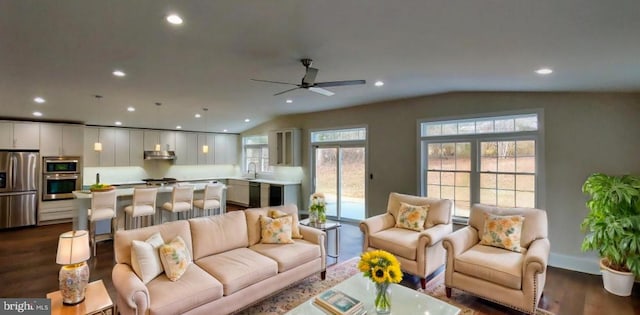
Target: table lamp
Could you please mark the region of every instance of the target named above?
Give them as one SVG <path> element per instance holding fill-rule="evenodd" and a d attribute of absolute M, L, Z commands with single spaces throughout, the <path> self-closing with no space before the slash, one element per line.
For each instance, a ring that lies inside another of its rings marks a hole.
<path fill-rule="evenodd" d="M 62 265 L 59 274 L 59 286 L 63 300 L 63 304 L 68 305 L 74 305 L 83 302 L 85 297 L 85 290 L 88 283 L 90 270 L 86 262 L 90 257 L 90 250 L 88 232 L 84 230 L 66 232 L 60 235 L 58 245 L 56 263 Z"/>

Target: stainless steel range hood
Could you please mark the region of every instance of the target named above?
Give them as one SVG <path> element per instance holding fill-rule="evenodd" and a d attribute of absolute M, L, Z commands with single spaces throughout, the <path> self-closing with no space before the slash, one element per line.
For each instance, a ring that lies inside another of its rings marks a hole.
<path fill-rule="evenodd" d="M 175 158 L 175 152 L 173 151 L 144 151 L 144 159 L 147 160 L 174 160 Z"/>

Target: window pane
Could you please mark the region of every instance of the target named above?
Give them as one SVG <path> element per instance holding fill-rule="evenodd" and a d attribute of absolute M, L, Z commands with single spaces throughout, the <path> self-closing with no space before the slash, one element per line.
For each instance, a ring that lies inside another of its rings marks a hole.
<path fill-rule="evenodd" d="M 531 208 L 535 207 L 535 193 L 533 192 L 526 192 L 516 191 L 516 206 L 519 207 L 527 207 Z"/>
<path fill-rule="evenodd" d="M 481 156 L 481 168 L 480 166 L 482 172 L 493 172 L 497 171 L 497 163 L 498 149 L 497 142 L 481 142 L 480 146 Z"/>
<path fill-rule="evenodd" d="M 500 207 L 515 207 L 515 191 L 511 190 L 497 190 L 497 203 L 496 205 Z"/>
<path fill-rule="evenodd" d="M 455 198 L 456 202 L 461 201 L 470 201 L 470 191 L 469 187 L 455 187 Z"/>
<path fill-rule="evenodd" d="M 465 217 L 469 217 L 470 213 L 470 202 L 466 201 L 455 201 L 454 207 L 454 215 L 456 216 Z"/>
<path fill-rule="evenodd" d="M 476 124 L 476 129 L 478 133 L 493 133 L 494 131 L 494 121 L 492 120 L 486 120 L 484 121 L 477 121 Z"/>
<path fill-rule="evenodd" d="M 469 187 L 470 185 L 470 173 L 462 172 L 457 172 L 459 173 L 455 173 L 455 185 L 458 186 Z"/>
<path fill-rule="evenodd" d="M 429 171 L 427 176 L 427 180 L 429 184 L 435 184 L 439 185 L 440 183 L 440 172 Z"/>
<path fill-rule="evenodd" d="M 443 143 L 442 146 L 441 154 L 442 162 L 442 169 L 445 170 L 455 170 L 456 168 L 455 154 L 456 148 L 455 143 Z"/>
<path fill-rule="evenodd" d="M 535 191 L 535 176 L 533 175 L 516 175 L 516 190 L 521 191 L 531 191 L 531 192 Z"/>
<path fill-rule="evenodd" d="M 482 189 L 481 187 L 480 192 L 480 203 L 491 205 L 496 205 L 496 203 L 497 193 L 496 195 L 497 190 L 493 189 Z"/>
<path fill-rule="evenodd" d="M 454 187 L 450 186 L 441 186 L 441 198 L 444 199 L 449 199 L 454 200 L 455 198 L 455 191 Z"/>
<path fill-rule="evenodd" d="M 471 170 L 471 155 L 470 157 L 471 143 L 456 143 L 456 170 L 469 171 Z"/>
<path fill-rule="evenodd" d="M 440 186 L 438 185 L 427 185 L 427 196 L 434 198 L 441 198 L 440 195 Z"/>
<path fill-rule="evenodd" d="M 458 134 L 474 134 L 475 132 L 475 122 L 473 121 L 469 122 L 460 122 L 458 125 Z"/>
<path fill-rule="evenodd" d="M 311 138 L 312 142 L 322 142 L 345 141 L 362 140 L 366 140 L 366 128 L 353 128 L 349 129 L 329 130 L 311 132 Z"/>
<path fill-rule="evenodd" d="M 430 124 L 426 125 L 426 133 L 423 133 L 423 135 L 430 136 L 438 136 L 442 134 L 442 125 L 440 124 Z"/>
<path fill-rule="evenodd" d="M 451 172 L 442 172 L 441 175 L 441 185 L 455 186 L 455 173 Z"/>
<path fill-rule="evenodd" d="M 429 144 L 428 147 L 428 169 L 433 170 L 441 170 L 442 168 L 441 155 L 441 144 Z"/>
<path fill-rule="evenodd" d="M 442 125 L 442 135 L 453 135 L 457 134 L 457 123 L 446 123 Z"/>
<path fill-rule="evenodd" d="M 498 172 L 515 172 L 515 142 L 511 141 L 501 141 L 497 143 L 498 155 L 498 163 L 497 168 Z"/>
<path fill-rule="evenodd" d="M 495 122 L 495 132 L 513 132 L 515 128 L 514 127 L 514 119 L 510 118 L 508 119 L 496 119 Z"/>
<path fill-rule="evenodd" d="M 516 144 L 516 154 L 517 158 L 516 163 L 516 171 L 523 173 L 535 173 L 536 166 L 535 155 L 535 141 L 518 141 Z"/>
<path fill-rule="evenodd" d="M 505 189 L 514 190 L 515 188 L 515 175 L 507 174 L 498 174 L 497 177 L 497 185 L 498 189 Z"/>
<path fill-rule="evenodd" d="M 480 187 L 483 188 L 487 188 L 496 189 L 497 187 L 497 175 L 495 174 L 480 174 Z"/>
<path fill-rule="evenodd" d="M 538 126 L 537 115 L 532 115 L 534 116 L 520 118 L 516 118 L 515 121 L 515 130 L 518 131 L 530 131 L 537 130 Z"/>
<path fill-rule="evenodd" d="M 485 117 L 474 119 L 466 119 L 431 122 L 427 122 L 421 123 L 421 137 L 427 137 L 448 136 L 460 134 L 478 134 L 497 133 L 528 132 L 538 130 L 538 114 L 523 114 L 521 115 L 509 115 L 503 116 Z"/>

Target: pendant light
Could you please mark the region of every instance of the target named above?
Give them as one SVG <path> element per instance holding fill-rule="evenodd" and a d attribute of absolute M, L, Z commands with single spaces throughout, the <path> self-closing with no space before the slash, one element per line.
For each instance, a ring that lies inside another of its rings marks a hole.
<path fill-rule="evenodd" d="M 98 142 L 95 142 L 94 145 L 94 151 L 97 152 L 101 152 L 103 149 L 102 144 L 98 138 Z M 99 100 L 104 96 L 98 95 L 94 95 L 94 98 L 98 100 Z"/>
<path fill-rule="evenodd" d="M 159 109 L 161 105 L 161 103 L 160 102 L 156 102 L 155 104 L 157 107 L 156 113 L 158 118 L 160 118 Z M 160 143 L 156 143 L 154 148 L 156 152 L 161 150 L 161 145 Z M 159 119 L 158 119 L 155 121 L 159 121 Z"/>
<path fill-rule="evenodd" d="M 207 115 L 208 108 L 204 107 L 206 108 L 203 108 L 205 119 L 205 131 L 207 127 Z M 202 147 L 202 152 L 206 154 L 207 153 L 209 152 L 209 146 L 205 143 Z"/>

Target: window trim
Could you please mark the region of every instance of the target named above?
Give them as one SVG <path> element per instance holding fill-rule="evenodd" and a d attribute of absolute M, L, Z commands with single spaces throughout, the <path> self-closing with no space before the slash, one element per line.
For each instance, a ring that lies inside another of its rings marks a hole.
<path fill-rule="evenodd" d="M 540 108 L 533 109 L 515 110 L 443 117 L 418 119 L 416 124 L 417 166 L 417 195 L 426 196 L 427 189 L 426 176 L 428 170 L 425 159 L 428 148 L 427 143 L 460 142 L 471 142 L 471 155 L 474 159 L 471 164 L 471 177 L 470 184 L 472 188 L 470 193 L 471 205 L 479 202 L 479 188 L 473 189 L 479 186 L 479 173 L 478 147 L 481 141 L 505 141 L 534 140 L 536 144 L 536 160 L 535 207 L 546 210 L 545 176 L 546 172 L 545 163 L 545 127 L 544 110 Z M 482 119 L 483 118 L 497 118 L 503 116 L 526 115 L 536 113 L 538 122 L 538 129 L 534 131 L 526 131 L 495 133 L 462 134 L 441 136 L 422 136 L 422 124 L 441 121 Z M 453 221 L 458 224 L 468 224 L 468 218 L 454 216 Z"/>

